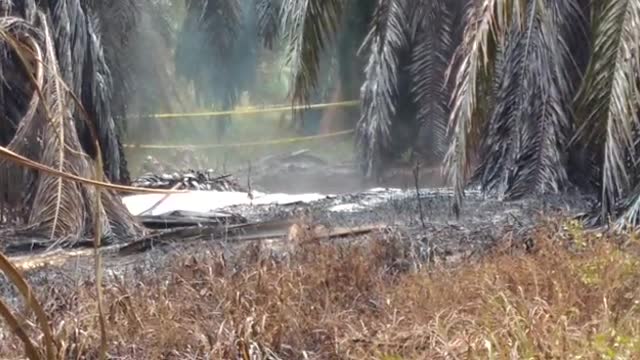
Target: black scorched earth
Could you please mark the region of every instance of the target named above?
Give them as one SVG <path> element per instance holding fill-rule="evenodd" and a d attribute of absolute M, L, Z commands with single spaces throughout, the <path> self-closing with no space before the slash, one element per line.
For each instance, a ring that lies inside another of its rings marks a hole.
<path fill-rule="evenodd" d="M 514 242 L 515 246 L 527 248 L 529 239 L 528 234 L 535 222 L 548 215 L 576 215 L 585 210 L 586 200 L 576 197 L 555 197 L 506 202 L 486 197 L 475 191 L 467 192 L 467 206 L 459 219 L 450 212 L 454 194 L 448 189 L 421 187 L 418 197 L 415 189 L 378 188 L 342 193 L 268 194 L 269 187 L 277 173 L 281 182 L 304 176 L 347 177 L 356 175 L 345 172 L 346 166 L 321 165 L 314 159 L 297 155 L 292 157 L 271 159 L 288 168 L 284 171 L 275 165 L 253 170 L 252 180 L 216 174 L 212 171 L 173 171 L 140 177 L 133 183 L 147 187 L 202 190 L 211 190 L 211 202 L 218 196 L 233 194 L 232 205 L 219 207 L 211 205 L 212 211 L 190 211 L 187 206 L 181 209 L 161 210 L 166 203 L 155 201 L 137 217 L 150 231 L 143 239 L 113 241 L 103 248 L 106 282 L 115 276 L 135 279 L 138 275 L 158 270 L 167 265 L 175 254 L 199 253 L 204 249 L 223 255 L 231 261 L 248 246 L 256 246 L 277 261 L 286 258 L 290 242 L 305 240 L 336 242 L 343 244 L 359 243 L 382 237 L 394 242 L 404 255 L 397 264 L 400 270 L 419 267 L 428 262 L 453 263 L 469 260 L 481 255 L 506 238 Z M 21 239 L 20 246 L 13 247 L 9 244 L 4 249 L 35 287 L 68 286 L 93 279 L 93 252 L 90 240 L 71 249 L 48 252 L 25 248 Z M 2 282 L 2 295 L 13 295 L 13 288 Z M 253 196 L 249 196 L 247 185 L 252 188 Z"/>

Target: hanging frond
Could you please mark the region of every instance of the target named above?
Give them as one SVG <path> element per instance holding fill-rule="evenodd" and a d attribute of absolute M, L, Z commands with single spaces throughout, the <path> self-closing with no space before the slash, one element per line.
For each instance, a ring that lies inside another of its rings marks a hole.
<path fill-rule="evenodd" d="M 398 111 L 399 95 L 399 83 L 401 68 L 401 54 L 408 51 L 409 43 L 409 22 L 407 0 L 380 0 L 374 13 L 370 31 L 363 46 L 368 52 L 368 60 L 365 70 L 365 81 L 361 89 L 361 117 L 357 125 L 356 131 L 358 154 L 366 177 L 375 177 L 381 169 L 381 163 L 391 147 L 391 132 L 392 124 Z"/>
<path fill-rule="evenodd" d="M 524 29 L 514 25 L 506 39 L 506 48 L 500 71 L 500 86 L 484 143 L 481 164 L 478 169 L 480 182 L 485 190 L 495 191 L 500 195 L 511 199 L 529 195 L 559 191 L 568 185 L 566 152 L 572 121 L 571 100 L 575 95 L 576 85 L 568 69 L 573 69 L 575 61 L 570 51 L 570 42 L 574 37 L 573 32 L 581 32 L 581 12 L 578 3 L 572 0 L 559 3 L 552 1 L 530 1 Z M 564 24 L 571 24 L 573 29 L 569 30 Z"/>
<path fill-rule="evenodd" d="M 457 1 L 445 0 L 422 0 L 416 2 L 412 20 L 413 26 L 411 59 L 409 68 L 412 80 L 411 91 L 413 99 L 418 108 L 417 118 L 420 123 L 417 150 L 432 163 L 438 163 L 446 152 L 448 143 L 447 138 L 447 126 L 449 115 L 449 107 L 450 89 L 446 81 L 446 71 L 452 59 L 453 52 L 457 43 L 454 43 L 454 15 L 451 10 L 456 7 L 450 6 Z"/>
<path fill-rule="evenodd" d="M 63 79 L 63 75 L 58 65 L 56 51 L 47 22 L 43 22 L 44 52 L 43 60 L 46 66 L 46 75 L 43 91 L 46 109 L 40 116 L 44 118 L 35 120 L 47 122 L 42 128 L 42 135 L 43 147 L 40 161 L 58 170 L 78 174 L 85 164 L 88 169 L 88 162 L 83 153 L 69 154 L 67 148 L 78 148 L 79 141 L 74 130 L 73 111 L 74 107 Z M 85 207 L 77 205 L 77 200 L 82 198 L 81 188 L 79 184 L 66 181 L 60 178 L 49 176 L 41 176 L 35 195 L 29 219 L 29 224 L 37 224 L 37 233 L 45 232 L 49 234 L 52 241 L 64 241 L 67 237 L 78 239 L 83 235 L 87 215 Z"/>
<path fill-rule="evenodd" d="M 85 8 L 98 17 L 99 30 L 104 48 L 105 58 L 113 78 L 113 87 L 118 90 L 114 92 L 112 102 L 113 114 L 123 118 L 127 113 L 127 109 L 131 98 L 135 93 L 136 79 L 140 82 L 140 78 L 136 75 L 136 62 L 140 60 L 132 50 L 135 46 L 135 39 L 140 30 L 140 21 L 143 12 L 143 8 L 150 1 L 128 0 L 111 1 L 93 0 L 85 0 Z M 124 132 L 125 124 L 121 121 L 115 123 L 121 136 Z M 146 64 L 155 59 L 149 55 L 143 60 Z"/>
<path fill-rule="evenodd" d="M 531 80 L 528 61 L 533 57 L 525 34 L 515 27 L 507 39 L 503 55 L 500 62 L 500 72 L 495 74 L 498 85 L 492 111 L 486 131 L 482 142 L 484 147 L 480 156 L 480 164 L 477 170 L 480 183 L 484 191 L 496 191 L 502 195 L 507 189 L 507 180 L 512 177 L 519 148 L 520 134 L 520 128 L 526 121 L 524 117 L 529 116 L 531 110 L 533 93 L 531 84 L 527 82 Z"/>
<path fill-rule="evenodd" d="M 338 33 L 336 52 L 339 80 L 343 96 L 342 99 L 357 99 L 360 95 L 360 89 L 365 79 L 363 70 L 366 65 L 366 58 L 358 55 L 358 51 L 362 45 L 369 31 L 373 15 L 376 5 L 376 1 L 366 0 L 355 0 L 347 2 L 344 8 L 341 22 Z M 356 109 L 354 112 L 356 122 L 359 117 Z"/>
<path fill-rule="evenodd" d="M 120 134 L 117 129 L 111 110 L 111 104 L 113 84 L 110 71 L 106 63 L 97 29 L 97 18 L 88 15 L 86 19 L 88 32 L 85 59 L 82 76 L 81 95 L 80 99 L 84 108 L 76 112 L 76 121 L 86 125 L 86 121 L 92 122 L 97 134 L 104 163 L 104 169 L 107 179 L 117 183 L 125 183 L 129 182 L 129 176 L 120 139 Z M 86 129 L 85 140 L 87 144 L 85 151 L 94 159 L 97 155 L 91 141 L 92 137 L 90 129 Z"/>
<path fill-rule="evenodd" d="M 0 122 L 0 144 L 5 147 L 13 138 L 16 132 L 18 125 L 26 114 L 26 111 L 35 109 L 34 101 L 38 101 L 37 94 L 35 94 L 33 86 L 26 75 L 23 70 L 23 66 L 18 56 L 5 41 L 0 46 L 0 110 L 4 116 Z M 28 34 L 28 41 L 32 43 L 39 34 L 32 29 L 26 26 L 31 23 L 24 21 L 17 21 L 21 18 L 12 16 L 7 19 L 6 31 L 10 30 L 22 34 Z M 17 10 L 14 4 L 10 1 L 6 0 L 2 0 L 0 3 L 3 13 L 10 13 Z M 35 7 L 34 1 L 26 1 L 21 4 L 27 9 L 30 2 Z"/>
<path fill-rule="evenodd" d="M 533 20 L 534 23 L 527 41 L 531 42 L 533 59 L 525 65 L 531 69 L 529 82 L 534 91 L 527 124 L 520 128 L 520 135 L 522 139 L 522 149 L 518 153 L 513 174 L 508 183 L 507 198 L 517 198 L 534 193 L 556 193 L 568 186 L 567 161 L 568 138 L 574 122 L 573 116 L 572 101 L 576 94 L 579 78 L 575 77 L 576 65 L 581 59 L 571 52 L 575 41 L 586 41 L 586 21 L 580 2 L 575 0 L 567 0 L 560 2 L 550 0 L 537 4 Z"/>
<path fill-rule="evenodd" d="M 640 90 L 638 82 L 638 71 L 640 64 L 640 2 L 628 0 L 620 1 L 601 1 L 593 3 L 592 16 L 592 27 L 593 47 L 591 59 L 576 105 L 580 115 L 579 119 L 581 128 L 580 136 L 587 142 L 602 149 L 602 185 L 601 196 L 602 206 L 601 213 L 603 220 L 612 212 L 615 205 L 631 188 L 630 170 L 626 164 L 629 157 L 634 163 L 636 157 L 634 137 L 639 125 L 638 118 L 638 105 L 640 101 Z"/>
<path fill-rule="evenodd" d="M 17 61 L 14 67 L 25 76 L 19 80 L 30 85 L 22 87 L 27 91 L 23 94 L 30 102 L 18 112 L 23 115 L 7 148 L 13 152 L 61 172 L 85 178 L 94 178 L 94 162 L 85 149 L 78 135 L 78 116 L 78 107 L 71 86 L 65 79 L 73 82 L 75 76 L 80 76 L 83 93 L 82 101 L 87 103 L 86 108 L 96 116 L 96 126 L 101 133 L 100 126 L 106 124 L 105 109 L 108 104 L 108 92 L 100 87 L 109 88 L 100 77 L 109 75 L 107 70 L 99 67 L 100 47 L 98 38 L 93 34 L 91 24 L 77 25 L 88 33 L 83 37 L 66 36 L 65 29 L 71 29 L 63 23 L 56 27 L 52 25 L 55 17 L 44 14 L 47 9 L 39 9 L 34 17 L 33 25 L 17 17 L 0 17 L 0 49 L 13 56 L 0 59 L 2 69 L 11 61 Z M 135 236 L 142 231 L 115 193 L 103 191 L 102 196 L 108 207 L 98 214 L 92 210 L 96 199 L 92 188 L 82 184 L 20 167 L 2 158 L 0 162 L 0 183 L 5 201 L 3 205 L 11 209 L 12 221 L 17 221 L 16 233 L 39 238 L 50 238 L 55 245 L 66 241 L 73 243 L 90 235 L 93 231 L 92 220 L 97 219 L 104 223 L 102 236 L 116 235 L 121 238 Z M 65 76 L 61 70 L 58 60 L 59 52 L 58 45 L 74 50 L 85 46 L 84 63 L 92 63 L 91 67 L 75 64 L 73 71 Z M 69 8 L 51 2 L 60 11 Z M 65 46 L 64 38 L 77 46 L 69 47 Z M 72 39 L 84 39 L 84 44 L 75 44 Z M 66 19 L 62 12 L 55 19 Z M 115 131 L 107 135 L 115 139 Z M 55 35 L 61 35 L 60 39 L 54 41 Z M 95 146 L 94 141 L 89 141 L 90 146 Z M 86 17 L 80 17 L 86 21 L 91 21 Z M 110 129 L 114 128 L 112 121 Z"/>
<path fill-rule="evenodd" d="M 118 140 L 121 134 L 117 130 L 111 111 L 111 75 L 102 51 L 102 46 L 98 35 L 97 20 L 87 13 L 79 0 L 55 0 L 47 3 L 51 16 L 52 31 L 55 41 L 55 50 L 62 79 L 68 88 L 72 92 L 82 101 L 81 105 L 84 110 L 72 103 L 68 104 L 74 109 L 73 114 L 75 121 L 75 126 L 84 151 L 94 158 L 96 155 L 94 142 L 89 127 L 93 127 L 98 130 L 99 142 L 104 161 L 104 170 L 108 179 L 114 182 L 128 182 L 128 174 L 126 170 L 122 165 L 124 158 L 122 148 L 118 146 Z M 91 116 L 87 119 L 85 111 Z"/>
<path fill-rule="evenodd" d="M 339 0 L 282 0 L 282 20 L 281 25 L 287 53 L 287 62 L 292 68 L 291 100 L 295 103 L 308 103 L 313 89 L 317 86 L 321 61 L 321 54 L 327 49 L 334 38 L 343 10 L 343 1 Z"/>
<path fill-rule="evenodd" d="M 176 52 L 176 62 L 178 74 L 192 82 L 196 90 L 196 94 L 201 104 L 206 105 L 214 104 L 226 109 L 234 106 L 241 92 L 253 83 L 257 64 L 258 32 L 258 11 L 252 2 L 240 2 L 236 0 L 189 0 L 187 4 L 187 16 L 178 37 Z"/>
<path fill-rule="evenodd" d="M 454 188 L 455 193 L 454 212 L 458 215 L 463 200 L 464 190 L 471 173 L 472 165 L 476 160 L 473 155 L 478 149 L 481 140 L 480 131 L 484 128 L 485 114 L 481 113 L 482 88 L 491 88 L 489 81 L 495 64 L 497 47 L 502 41 L 507 30 L 515 23 L 521 26 L 524 13 L 520 1 L 498 0 L 480 0 L 471 3 L 467 18 L 462 44 L 457 51 L 461 57 L 452 97 L 452 108 L 448 127 L 452 137 L 451 143 L 445 157 L 446 173 Z"/>
<path fill-rule="evenodd" d="M 280 33 L 280 26 L 281 0 L 255 0 L 257 9 L 258 19 L 258 35 L 267 49 L 273 49 L 273 46 Z"/>

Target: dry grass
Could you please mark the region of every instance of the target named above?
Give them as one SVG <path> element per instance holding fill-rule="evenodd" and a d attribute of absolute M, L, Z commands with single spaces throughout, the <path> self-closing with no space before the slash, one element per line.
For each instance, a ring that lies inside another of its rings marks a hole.
<path fill-rule="evenodd" d="M 109 336 L 109 352 L 114 358 L 147 359 L 243 359 L 242 353 L 271 353 L 274 359 L 361 359 L 366 358 L 389 359 L 630 359 L 640 353 L 640 255 L 634 237 L 624 236 L 609 239 L 582 231 L 577 225 L 548 223 L 540 226 L 533 234 L 535 247 L 526 253 L 507 246 L 480 260 L 452 266 L 413 271 L 401 266 L 403 251 L 398 242 L 377 238 L 364 245 L 341 246 L 327 243 L 299 243 L 288 258 L 277 260 L 250 246 L 238 260 L 225 259 L 212 250 L 202 251 L 196 256 L 180 255 L 170 267 L 155 273 L 144 274 L 135 280 L 109 281 L 104 286 L 104 300 Z M 93 358 L 100 345 L 95 285 L 83 283 L 69 292 L 52 289 L 38 289 L 49 294 L 46 306 L 51 317 L 58 348 L 68 358 Z M 24 350 L 18 342 L 5 340 L 0 343 L 1 358 L 22 355 Z"/>

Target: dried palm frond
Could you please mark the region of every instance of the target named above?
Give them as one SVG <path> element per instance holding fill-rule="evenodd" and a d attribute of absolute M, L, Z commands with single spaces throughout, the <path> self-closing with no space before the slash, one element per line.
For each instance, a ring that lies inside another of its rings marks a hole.
<path fill-rule="evenodd" d="M 369 52 L 369 57 L 365 72 L 366 79 L 361 89 L 361 117 L 356 129 L 357 143 L 361 165 L 367 177 L 377 177 L 385 158 L 392 145 L 392 127 L 398 113 L 398 108 L 400 100 L 400 84 L 402 55 L 409 52 L 409 28 L 408 3 L 404 0 L 380 0 L 374 12 L 370 31 L 362 47 Z"/>
<path fill-rule="evenodd" d="M 0 18 L 0 32 L 3 36 L 2 46 L 9 46 L 14 55 L 11 59 L 19 59 L 20 71 L 28 77 L 22 80 L 31 85 L 30 106 L 20 112 L 24 114 L 8 149 L 64 174 L 85 178 L 94 178 L 93 161 L 81 144 L 77 131 L 75 114 L 82 105 L 75 102 L 58 64 L 58 53 L 50 25 L 50 18 L 39 11 L 33 25 L 13 16 Z M 67 240 L 72 242 L 90 235 L 92 231 L 91 219 L 97 219 L 105 223 L 103 235 L 134 236 L 141 231 L 115 193 L 104 191 L 101 196 L 111 202 L 105 213 L 95 215 L 91 210 L 96 199 L 92 194 L 93 189 L 79 183 L 17 167 L 4 158 L 0 162 L 0 167 L 4 170 L 0 178 L 8 205 L 13 206 L 25 224 L 16 232 L 52 238 L 55 242 Z M 95 49 L 88 48 L 89 59 L 99 47 L 98 39 L 93 38 Z M 100 107 L 89 108 L 101 120 L 104 113 Z M 100 76 L 99 70 L 92 74 L 85 73 L 92 67 L 84 67 L 85 77 Z M 90 87 L 84 95 L 90 95 L 94 89 Z M 91 124 L 100 130 L 100 120 L 97 125 Z M 120 227 L 110 226 L 110 221 Z"/>
<path fill-rule="evenodd" d="M 470 3 L 463 40 L 458 50 L 460 66 L 456 74 L 454 90 L 453 90 L 449 128 L 452 138 L 449 148 L 445 157 L 446 172 L 455 190 L 454 211 L 458 215 L 463 200 L 465 187 L 472 171 L 472 165 L 477 159 L 474 155 L 477 151 L 481 142 L 481 130 L 485 128 L 486 114 L 481 105 L 484 98 L 483 89 L 490 89 L 492 74 L 495 67 L 496 55 L 499 44 L 503 42 L 506 34 L 513 24 L 521 26 L 524 13 L 521 1 L 497 0 L 478 0 Z"/>
<path fill-rule="evenodd" d="M 411 90 L 412 96 L 418 108 L 417 117 L 420 124 L 416 150 L 431 163 L 439 163 L 446 152 L 448 143 L 447 138 L 447 125 L 450 111 L 449 107 L 450 89 L 445 76 L 448 67 L 451 62 L 455 47 L 459 42 L 456 37 L 454 20 L 459 1 L 433 0 L 422 0 L 415 2 L 412 21 L 412 48 L 409 69 L 412 81 Z"/>
<path fill-rule="evenodd" d="M 593 44 L 591 59 L 576 105 L 579 113 L 580 137 L 596 150 L 602 165 L 601 199 L 602 203 L 601 214 L 603 221 L 613 210 L 617 203 L 631 191 L 634 185 L 630 175 L 633 168 L 628 166 L 628 158 L 635 164 L 635 140 L 639 126 L 638 107 L 640 100 L 640 89 L 638 81 L 638 70 L 640 66 L 640 2 L 623 0 L 594 2 L 591 21 Z M 630 213 L 638 213 L 632 205 Z"/>
<path fill-rule="evenodd" d="M 83 7 L 79 0 L 54 0 L 42 5 L 48 8 L 50 15 L 51 30 L 55 45 L 55 52 L 57 56 L 62 79 L 76 96 L 82 100 L 82 104 L 90 114 L 91 126 L 95 127 L 98 131 L 100 146 L 105 162 L 105 172 L 108 178 L 117 183 L 129 176 L 126 172 L 121 174 L 124 155 L 118 143 L 119 134 L 111 113 L 111 76 L 105 60 L 97 33 L 96 19 L 92 18 Z M 71 104 L 75 109 L 72 114 L 76 120 L 75 124 L 79 138 L 85 152 L 95 158 L 96 154 L 92 138 L 86 123 L 82 120 L 79 109 Z"/>
<path fill-rule="evenodd" d="M 485 142 L 481 165 L 478 170 L 481 184 L 485 190 L 495 191 L 507 198 L 517 198 L 528 195 L 559 191 L 568 185 L 566 149 L 573 119 L 570 105 L 575 93 L 576 85 L 568 71 L 574 64 L 573 55 L 569 52 L 573 33 L 584 32 L 579 5 L 576 1 L 554 2 L 541 2 L 531 1 L 524 27 L 514 26 L 506 39 L 506 47 L 501 70 L 500 84 Z M 570 30 L 564 24 L 571 24 L 574 28 Z"/>
<path fill-rule="evenodd" d="M 0 44 L 0 56 L 2 60 L 0 64 L 0 109 L 3 115 L 3 119 L 0 123 L 0 145 L 5 146 L 11 141 L 17 129 L 18 125 L 28 110 L 36 108 L 33 102 L 39 99 L 33 91 L 33 87 L 17 55 L 5 41 Z M 2 13 L 9 17 L 5 21 L 5 30 L 10 31 L 13 29 L 21 28 L 20 32 L 24 32 L 30 36 L 36 36 L 33 30 L 26 27 L 30 22 L 22 22 L 19 17 L 8 16 L 15 12 L 20 12 L 24 19 L 30 4 L 35 7 L 35 1 L 24 1 L 14 5 L 12 1 L 2 0 L 0 6 Z"/>

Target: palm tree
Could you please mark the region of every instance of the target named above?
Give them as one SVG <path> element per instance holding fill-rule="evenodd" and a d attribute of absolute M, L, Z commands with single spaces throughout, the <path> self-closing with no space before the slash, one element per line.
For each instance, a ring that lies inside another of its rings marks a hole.
<path fill-rule="evenodd" d="M 125 125 L 117 120 L 130 113 L 149 109 L 131 109 L 132 98 L 139 97 L 138 103 L 159 106 L 177 95 L 171 79 L 177 73 L 191 83 L 204 106 L 232 107 L 241 91 L 252 85 L 260 45 L 273 49 L 283 45 L 293 72 L 291 101 L 308 104 L 322 83 L 325 56 L 336 58 L 339 87 L 346 97 L 360 96 L 361 106 L 356 127 L 357 152 L 364 175 L 376 179 L 387 164 L 407 152 L 432 164 L 444 163 L 456 192 L 455 210 L 460 210 L 465 189 L 470 183 L 508 200 L 536 194 L 557 193 L 576 187 L 588 194 L 597 194 L 600 201 L 599 221 L 615 216 L 620 223 L 637 223 L 640 206 L 640 187 L 635 155 L 638 129 L 639 5 L 629 0 L 590 1 L 514 0 L 254 0 L 184 0 L 183 7 L 175 1 L 122 1 L 112 2 L 57 0 L 41 4 L 31 0 L 1 3 L 6 15 L 17 15 L 44 39 L 53 39 L 56 65 L 52 66 L 80 99 L 93 123 L 80 122 L 82 107 L 70 106 L 79 144 L 84 152 L 95 157 L 90 129 L 97 129 L 101 151 L 105 154 L 105 173 L 113 182 L 126 179 L 126 167 L 120 141 Z M 27 126 L 32 89 L 23 75 L 12 75 L 0 95 L 8 120 L 3 123 L 2 142 L 19 148 L 18 133 Z M 171 48 L 175 42 L 175 68 L 166 57 L 127 56 L 144 43 L 153 44 L 149 49 Z M 179 26 L 166 17 L 167 9 L 177 7 L 184 11 L 184 22 Z M 20 68 L 14 53 L 5 50 L 4 73 Z M 140 87 L 142 69 L 150 70 L 144 76 L 163 80 L 148 88 Z M 38 186 L 32 186 L 18 199 L 33 205 Z M 37 154 L 46 147 L 22 149 Z M 140 65 L 151 58 L 155 62 L 150 66 Z M 52 31 L 43 36 L 45 23 Z M 26 183 L 36 183 L 33 173 Z"/>
<path fill-rule="evenodd" d="M 33 0 L 11 1 L 1 0 L 0 5 L 0 40 L 3 81 L 0 99 L 6 117 L 2 120 L 3 145 L 17 153 L 63 172 L 90 178 L 97 176 L 96 171 L 102 172 L 113 181 L 122 180 L 122 149 L 111 109 L 111 77 L 97 30 L 98 25 L 90 10 L 82 6 L 79 0 L 62 0 L 40 3 Z M 79 184 L 17 167 L 3 160 L 0 164 L 0 187 L 3 191 L 3 204 L 12 210 L 13 220 L 21 225 L 17 232 L 52 240 L 73 242 L 91 235 L 93 231 L 93 221 L 97 219 L 102 222 L 102 236 L 128 237 L 140 234 L 140 229 L 115 193 L 100 191 L 101 207 L 97 206 L 95 190 Z M 102 155 L 104 169 L 96 169 L 98 150 Z"/>
<path fill-rule="evenodd" d="M 282 30 L 287 46 L 290 62 L 294 65 L 293 100 L 305 103 L 319 76 L 320 54 L 334 48 L 338 49 L 341 82 L 346 84 L 345 97 L 361 97 L 361 109 L 356 127 L 357 152 L 363 173 L 368 177 L 377 178 L 388 163 L 401 156 L 408 151 L 432 165 L 440 162 L 447 148 L 446 128 L 450 110 L 448 104 L 452 86 L 444 76 L 461 37 L 461 19 L 466 1 L 418 0 L 341 1 L 285 0 L 282 9 Z"/>
<path fill-rule="evenodd" d="M 126 128 L 124 117 L 138 113 L 170 110 L 171 99 L 180 98 L 175 83 L 176 72 L 194 83 L 198 96 L 206 102 L 222 101 L 224 106 L 233 106 L 239 92 L 253 80 L 255 65 L 258 31 L 266 46 L 271 46 L 278 30 L 273 25 L 277 9 L 260 8 L 268 3 L 243 6 L 249 2 L 184 0 L 104 1 L 56 0 L 45 2 L 34 0 L 0 0 L 1 22 L 0 40 L 3 81 L 0 85 L 0 103 L 6 115 L 0 124 L 2 145 L 29 158 L 68 173 L 89 177 L 94 177 L 97 158 L 96 137 L 104 165 L 104 175 L 112 182 L 128 183 L 128 173 L 121 140 Z M 0 181 L 3 191 L 3 206 L 11 209 L 12 217 L 3 219 L 18 222 L 20 234 L 25 231 L 33 236 L 73 242 L 91 235 L 95 218 L 102 220 L 103 235 L 127 238 L 139 235 L 142 230 L 114 193 L 101 191 L 103 209 L 96 213 L 94 189 L 17 167 L 2 160 Z M 185 11 L 185 23 L 177 26 L 176 19 L 166 15 L 174 10 Z M 213 41 L 198 35 L 215 33 L 222 34 L 222 41 Z M 35 71 L 23 64 L 25 59 L 41 72 L 41 78 L 31 74 Z M 178 46 L 175 67 L 171 52 L 177 40 Z"/>
<path fill-rule="evenodd" d="M 573 183 L 590 192 L 597 191 L 600 202 L 599 221 L 606 221 L 612 216 L 618 218 L 618 225 L 637 224 L 639 207 L 636 150 L 638 123 L 640 51 L 640 5 L 631 1 L 528 1 L 524 7 L 519 1 L 477 1 L 470 10 L 460 51 L 463 64 L 457 74 L 450 125 L 453 130 L 453 139 L 446 160 L 458 196 L 456 203 L 461 204 L 463 191 L 472 171 L 473 153 L 479 151 L 479 166 L 476 170 L 477 178 L 484 189 L 511 198 L 544 193 L 557 193 Z M 489 105 L 482 109 L 480 90 L 490 88 L 489 82 L 492 78 L 498 82 Z M 576 181 L 577 177 L 588 181 Z"/>
<path fill-rule="evenodd" d="M 526 1 L 494 0 L 445 1 L 437 0 L 376 0 L 362 54 L 367 60 L 361 92 L 361 116 L 357 128 L 358 151 L 365 176 L 376 177 L 388 162 L 408 150 L 434 163 L 442 159 L 456 193 L 455 210 L 459 212 L 465 188 L 471 183 L 505 199 L 566 191 L 575 186 L 587 194 L 597 194 L 600 201 L 599 221 L 605 221 L 611 216 L 618 218 L 618 224 L 637 224 L 640 210 L 640 186 L 637 160 L 640 52 L 640 4 L 626 0 L 591 1 L 587 0 L 530 0 Z M 294 98 L 304 102 L 318 77 L 318 53 L 328 48 L 343 35 L 339 31 L 340 19 L 351 15 L 345 1 L 284 0 L 283 29 L 294 68 Z"/>

